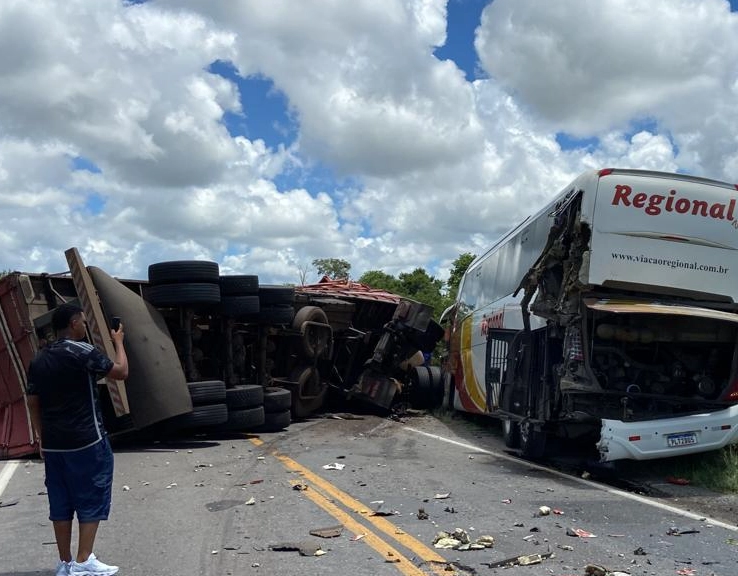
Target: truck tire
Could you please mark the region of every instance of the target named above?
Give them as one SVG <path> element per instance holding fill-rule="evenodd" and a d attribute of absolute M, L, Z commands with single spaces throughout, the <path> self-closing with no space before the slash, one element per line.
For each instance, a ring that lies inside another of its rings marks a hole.
<path fill-rule="evenodd" d="M 260 300 L 262 305 L 271 306 L 292 306 L 295 298 L 295 289 L 291 286 L 269 285 L 260 285 L 258 292 Z"/>
<path fill-rule="evenodd" d="M 266 413 L 278 413 L 286 410 L 288 411 L 291 409 L 292 395 L 290 390 L 278 387 L 266 387 L 263 394 L 263 400 L 264 408 Z"/>
<path fill-rule="evenodd" d="M 331 331 L 327 329 L 322 329 L 310 325 L 303 327 L 304 322 L 312 322 L 324 324 L 329 327 L 327 315 L 321 308 L 314 306 L 304 306 L 298 310 L 293 319 L 292 325 L 293 329 L 302 330 L 302 338 L 303 350 L 308 358 L 316 358 L 321 356 L 330 345 L 330 335 Z"/>
<path fill-rule="evenodd" d="M 326 313 L 320 307 L 314 306 L 304 306 L 297 311 L 293 320 L 293 328 L 299 330 L 304 322 L 308 321 L 328 324 L 328 319 Z"/>
<path fill-rule="evenodd" d="M 170 261 L 151 264 L 148 268 L 148 277 L 150 285 L 159 285 L 177 283 L 190 283 L 192 282 L 219 283 L 219 266 L 216 262 L 196 260 L 190 261 Z"/>
<path fill-rule="evenodd" d="M 294 419 L 303 419 L 308 417 L 322 407 L 327 393 L 327 384 L 321 380 L 320 374 L 316 367 L 308 366 L 296 370 L 292 375 L 292 379 L 296 382 L 294 391 L 292 393 L 292 400 L 291 405 L 292 415 Z"/>
<path fill-rule="evenodd" d="M 260 304 L 260 309 L 258 315 L 258 320 L 260 324 L 277 325 L 291 324 L 294 317 L 294 308 L 291 306 L 263 305 L 263 300 Z"/>
<path fill-rule="evenodd" d="M 259 385 L 239 385 L 225 390 L 225 400 L 229 410 L 260 407 L 264 402 L 264 388 Z"/>
<path fill-rule="evenodd" d="M 192 429 L 222 425 L 228 420 L 228 410 L 226 404 L 209 404 L 211 405 L 194 406 L 192 412 L 176 416 L 167 422 L 167 428 L 173 427 L 177 429 Z"/>
<path fill-rule="evenodd" d="M 188 382 L 187 384 L 191 399 L 194 406 L 201 406 L 211 404 L 218 404 L 226 401 L 226 387 L 224 381 L 200 381 L 198 382 Z"/>
<path fill-rule="evenodd" d="M 259 281 L 257 275 L 221 275 L 219 281 L 222 295 L 232 296 L 259 295 Z"/>
<path fill-rule="evenodd" d="M 413 367 L 410 373 L 410 377 L 413 384 L 413 389 L 411 396 L 414 404 L 421 408 L 433 408 L 442 405 L 444 392 L 443 385 L 443 376 L 441 370 L 438 366 L 428 366 L 422 365 Z"/>
<path fill-rule="evenodd" d="M 264 424 L 255 428 L 254 431 L 259 432 L 276 432 L 287 428 L 291 423 L 291 414 L 290 409 L 280 412 L 265 413 L 265 419 Z"/>
<path fill-rule="evenodd" d="M 237 319 L 257 315 L 260 309 L 260 304 L 259 297 L 254 295 L 225 296 L 221 295 L 221 301 L 220 308 L 223 315 L 229 317 Z"/>
<path fill-rule="evenodd" d="M 255 429 L 265 424 L 265 414 L 263 406 L 231 410 L 228 411 L 228 419 L 224 426 L 225 429 L 231 431 L 243 431 Z"/>
<path fill-rule="evenodd" d="M 200 304 L 216 304 L 220 302 L 220 289 L 218 284 L 204 283 L 180 283 L 178 284 L 166 284 L 149 286 L 146 296 L 148 301 L 152 304 L 159 307 L 173 307 L 185 305 Z"/>

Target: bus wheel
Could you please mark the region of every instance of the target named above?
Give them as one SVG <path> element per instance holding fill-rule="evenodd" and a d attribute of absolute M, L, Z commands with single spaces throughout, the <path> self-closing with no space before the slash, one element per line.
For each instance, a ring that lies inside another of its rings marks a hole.
<path fill-rule="evenodd" d="M 546 435 L 543 431 L 535 429 L 533 425 L 529 422 L 523 421 L 519 425 L 520 448 L 523 457 L 532 459 L 536 459 L 540 458 L 544 455 L 546 446 Z"/>
<path fill-rule="evenodd" d="M 444 395 L 442 403 L 443 407 L 447 410 L 452 411 L 454 410 L 454 405 L 455 387 L 452 374 L 446 372 L 443 377 L 443 389 Z"/>
<path fill-rule="evenodd" d="M 520 427 L 517 421 L 507 418 L 502 420 L 503 439 L 506 447 L 515 449 L 520 447 Z"/>

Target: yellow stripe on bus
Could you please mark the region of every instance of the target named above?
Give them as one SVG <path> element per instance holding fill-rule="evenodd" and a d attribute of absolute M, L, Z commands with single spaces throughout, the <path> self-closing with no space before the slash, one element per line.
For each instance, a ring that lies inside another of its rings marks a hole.
<path fill-rule="evenodd" d="M 485 395 L 482 388 L 477 380 L 473 365 L 472 342 L 473 316 L 471 315 L 462 321 L 461 328 L 461 358 L 464 381 L 463 383 L 469 396 L 474 403 L 478 410 L 484 412 L 486 404 Z"/>

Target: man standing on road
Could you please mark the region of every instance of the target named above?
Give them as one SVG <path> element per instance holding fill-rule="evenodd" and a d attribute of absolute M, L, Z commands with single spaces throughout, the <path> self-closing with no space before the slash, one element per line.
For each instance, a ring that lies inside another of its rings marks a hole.
<path fill-rule="evenodd" d="M 123 344 L 124 334 L 122 325 L 110 333 L 115 346 L 115 361 L 109 358 L 85 341 L 87 334 L 85 314 L 80 307 L 64 303 L 54 311 L 51 323 L 59 339 L 41 350 L 29 367 L 27 392 L 33 430 L 44 462 L 50 512 L 60 559 L 56 576 L 113 576 L 119 567 L 104 564 L 94 556 L 93 547 L 99 523 L 109 518 L 113 473 L 113 454 L 102 421 L 96 381 L 105 376 L 122 380 L 128 377 L 128 362 Z M 79 536 L 77 555 L 73 560 L 71 552 L 72 525 L 75 512 L 78 520 Z"/>

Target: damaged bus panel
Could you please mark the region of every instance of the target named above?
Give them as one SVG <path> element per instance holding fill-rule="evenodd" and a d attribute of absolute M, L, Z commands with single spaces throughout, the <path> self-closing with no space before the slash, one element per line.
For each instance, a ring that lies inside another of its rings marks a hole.
<path fill-rule="evenodd" d="M 681 175 L 645 171 L 609 169 L 582 174 L 541 211 L 519 225 L 470 265 L 460 284 L 457 300 L 441 320 L 447 322 L 448 357 L 444 370 L 448 401 L 455 409 L 502 418 L 505 443 L 529 457 L 543 456 L 550 435 L 585 441 L 598 449 L 601 461 L 660 458 L 717 449 L 738 441 L 738 222 L 736 218 L 736 185 Z"/>

